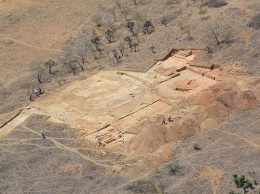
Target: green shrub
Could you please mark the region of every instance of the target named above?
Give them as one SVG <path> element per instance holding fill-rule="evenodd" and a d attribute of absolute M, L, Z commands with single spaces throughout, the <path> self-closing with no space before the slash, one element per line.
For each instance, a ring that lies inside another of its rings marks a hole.
<path fill-rule="evenodd" d="M 199 144 L 197 143 L 196 142 L 193 146 L 194 149 L 197 150 L 201 150 L 201 148 Z"/>

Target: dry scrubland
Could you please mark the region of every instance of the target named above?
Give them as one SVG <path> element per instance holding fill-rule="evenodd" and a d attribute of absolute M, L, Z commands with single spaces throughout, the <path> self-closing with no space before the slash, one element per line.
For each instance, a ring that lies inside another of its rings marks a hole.
<path fill-rule="evenodd" d="M 141 122 L 133 131 L 139 131 L 138 135 L 123 147 L 117 147 L 113 151 L 86 141 L 81 141 L 78 129 L 73 129 L 66 125 L 49 122 L 47 116 L 33 115 L 0 140 L 0 193 L 158 193 L 206 193 L 236 193 L 243 192 L 242 188 L 237 188 L 232 174 L 244 175 L 252 181 L 256 180 L 255 189 L 247 189 L 248 193 L 260 193 L 260 186 L 260 133 L 259 106 L 260 98 L 259 35 L 260 21 L 259 12 L 260 2 L 256 0 L 240 1 L 230 0 L 202 1 L 177 1 L 137 0 L 137 5 L 132 1 L 121 0 L 123 13 L 129 10 L 128 18 L 135 23 L 133 32 L 126 29 L 127 21 L 114 1 L 89 1 L 77 0 L 72 2 L 67 0 L 37 1 L 27 0 L 22 3 L 16 0 L 0 1 L 0 30 L 1 66 L 0 81 L 1 85 L 0 102 L 0 125 L 17 112 L 19 107 L 29 104 L 28 91 L 35 87 L 42 87 L 46 93 L 50 93 L 77 79 L 84 79 L 101 70 L 123 70 L 146 71 L 158 60 L 162 59 L 172 48 L 181 49 L 204 49 L 194 60 L 192 64 L 214 64 L 222 69 L 222 81 L 197 95 L 189 98 L 171 107 L 173 112 L 177 112 L 173 123 L 160 127 L 161 118 L 151 116 L 148 121 Z M 37 68 L 50 59 L 55 60 L 55 65 L 51 70 L 56 74 L 48 74 L 48 69 Z M 150 20 L 155 28 L 153 32 L 144 34 L 141 23 Z M 79 60 L 79 51 L 86 50 L 84 72 L 75 60 Z M 119 46 L 124 46 L 125 53 L 118 63 L 114 55 Z M 136 52 L 128 48 L 128 44 L 124 39 L 129 35 L 137 45 Z M 110 44 L 104 35 L 108 29 L 115 30 L 113 40 Z M 219 25 L 219 45 L 213 36 L 212 29 L 216 31 L 215 24 Z M 96 47 L 91 41 L 95 37 L 100 37 L 100 44 Z M 164 163 L 157 157 L 163 152 L 168 161 Z M 46 131 L 47 139 L 41 140 L 40 130 Z M 37 73 L 42 73 L 42 83 L 37 82 Z M 115 13 L 115 21 L 111 13 Z M 161 24 L 163 17 L 165 23 Z"/>

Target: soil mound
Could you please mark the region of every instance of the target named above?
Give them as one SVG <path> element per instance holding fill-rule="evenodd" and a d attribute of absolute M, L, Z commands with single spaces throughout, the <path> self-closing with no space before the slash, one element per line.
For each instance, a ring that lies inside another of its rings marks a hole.
<path fill-rule="evenodd" d="M 228 80 L 221 83 L 217 84 L 213 86 L 208 90 L 202 93 L 195 98 L 195 104 L 204 107 L 203 119 L 210 118 L 214 119 L 215 121 L 220 122 L 228 118 L 231 112 L 236 109 L 245 110 L 253 109 L 254 108 L 259 107 L 259 102 L 256 96 L 255 92 L 249 89 L 247 90 L 241 90 L 234 81 Z"/>
<path fill-rule="evenodd" d="M 147 122 L 148 125 L 149 126 L 145 125 L 144 129 L 131 140 L 129 142 L 127 146 L 128 147 L 127 151 L 131 154 L 132 153 L 138 154 L 142 154 L 146 153 L 151 152 L 158 148 L 160 144 L 161 144 L 164 142 L 165 138 L 164 130 L 162 130 L 162 128 L 157 125 L 152 125 L 148 123 Z"/>

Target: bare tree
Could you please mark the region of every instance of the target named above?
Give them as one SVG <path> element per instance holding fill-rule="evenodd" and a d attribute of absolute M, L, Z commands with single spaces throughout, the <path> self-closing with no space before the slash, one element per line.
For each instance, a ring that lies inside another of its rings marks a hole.
<path fill-rule="evenodd" d="M 156 53 L 155 48 L 154 46 L 151 46 L 150 49 L 154 55 Z"/>
<path fill-rule="evenodd" d="M 124 44 L 122 43 L 120 43 L 118 47 L 119 50 L 121 54 L 121 58 L 122 57 L 124 56 L 125 48 Z"/>
<path fill-rule="evenodd" d="M 78 64 L 82 71 L 86 70 L 85 69 L 85 65 L 87 61 L 87 47 L 84 45 L 83 45 L 79 47 L 74 51 L 74 61 Z"/>
<path fill-rule="evenodd" d="M 110 8 L 112 9 L 108 9 L 108 11 L 113 17 L 114 21 L 116 21 L 116 12 L 115 8 Z"/>
<path fill-rule="evenodd" d="M 137 48 L 139 45 L 139 44 L 135 42 L 134 44 L 133 42 L 134 51 L 137 52 Z"/>
<path fill-rule="evenodd" d="M 115 4 L 117 5 L 120 10 L 121 12 L 122 10 L 122 4 L 120 0 L 115 0 Z"/>
<path fill-rule="evenodd" d="M 117 50 L 115 49 L 112 50 L 113 54 L 113 55 L 117 61 L 118 62 L 120 62 L 121 57 L 120 56 Z"/>
<path fill-rule="evenodd" d="M 164 16 L 161 20 L 160 23 L 166 27 L 167 27 L 167 23 L 168 19 Z"/>
<path fill-rule="evenodd" d="M 96 15 L 92 17 L 92 22 L 93 20 L 94 24 L 95 22 L 98 27 L 102 26 L 102 16 L 100 15 Z"/>
<path fill-rule="evenodd" d="M 96 35 L 92 37 L 91 42 L 95 45 L 96 49 L 99 53 L 100 54 L 101 54 L 101 50 L 102 51 L 100 47 L 101 43 L 101 37 L 97 35 Z"/>
<path fill-rule="evenodd" d="M 129 47 L 131 50 L 132 51 L 133 51 L 132 47 L 133 48 L 132 40 L 133 41 L 131 37 L 129 36 L 127 36 L 127 38 L 126 36 L 124 40 L 128 43 Z"/>
<path fill-rule="evenodd" d="M 131 0 L 133 1 L 136 6 L 137 4 L 137 0 Z"/>
<path fill-rule="evenodd" d="M 128 20 L 128 15 L 130 14 L 131 10 L 131 8 L 127 6 L 123 6 L 121 10 L 122 15 L 125 17 L 126 21 Z"/>
<path fill-rule="evenodd" d="M 185 33 L 186 34 L 187 34 L 189 40 L 191 40 L 192 39 L 190 26 L 186 25 L 185 26 L 181 20 L 180 22 L 179 20 L 178 25 L 181 31 Z"/>
<path fill-rule="evenodd" d="M 70 49 L 66 51 L 64 55 L 61 59 L 61 61 L 63 64 L 68 70 L 68 72 L 72 72 L 75 76 L 77 68 L 75 64 L 75 60 L 73 55 L 73 51 Z"/>
<path fill-rule="evenodd" d="M 207 10 L 205 6 L 201 3 L 200 3 L 198 7 L 200 16 L 201 16 L 201 19 L 203 19 L 205 14 L 207 13 Z"/>
<path fill-rule="evenodd" d="M 226 27 L 221 26 L 217 23 L 213 24 L 215 25 L 210 25 L 209 32 L 209 36 L 214 39 L 217 45 L 219 45 L 223 43 L 230 43 L 234 41 L 232 39 L 233 35 L 233 31 L 230 26 L 224 26 Z"/>
<path fill-rule="evenodd" d="M 36 73 L 38 82 L 40 83 L 44 83 L 43 82 L 42 78 L 45 73 L 46 69 L 44 65 L 45 64 L 39 63 L 37 63 L 37 65 L 36 63 L 34 67 L 33 65 L 33 69 Z"/>

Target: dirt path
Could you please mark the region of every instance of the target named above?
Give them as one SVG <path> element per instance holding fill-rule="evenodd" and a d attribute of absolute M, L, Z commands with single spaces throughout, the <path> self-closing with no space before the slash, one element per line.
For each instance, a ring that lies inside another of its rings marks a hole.
<path fill-rule="evenodd" d="M 25 46 L 41 50 L 53 51 L 58 52 L 63 52 L 63 50 L 55 49 L 48 48 L 36 46 L 28 44 L 19 40 L 8 37 L 3 37 L 3 35 L 0 35 L 0 39 L 7 40 L 9 40 Z"/>
<path fill-rule="evenodd" d="M 55 145 L 58 148 L 62 150 L 63 150 L 75 153 L 80 156 L 84 159 L 89 161 L 95 164 L 96 165 L 107 168 L 112 167 L 109 165 L 107 165 L 99 163 L 83 154 L 78 151 L 78 148 L 76 148 L 70 147 L 60 143 L 54 139 L 58 139 L 56 138 L 52 138 L 48 136 L 47 139 L 51 140 Z M 36 132 L 22 124 L 21 126 L 25 129 L 32 133 L 34 133 L 38 135 L 40 135 L 40 134 Z M 63 139 L 65 138 L 60 138 Z"/>

